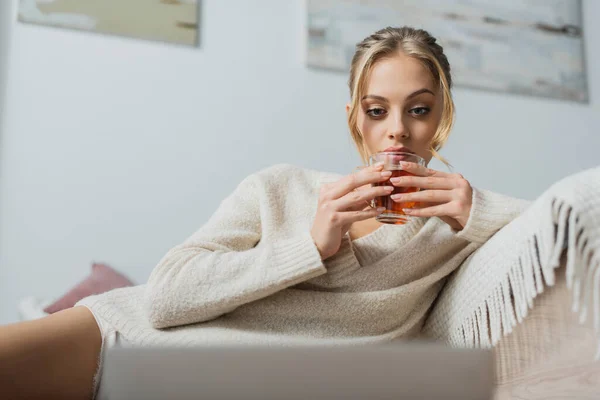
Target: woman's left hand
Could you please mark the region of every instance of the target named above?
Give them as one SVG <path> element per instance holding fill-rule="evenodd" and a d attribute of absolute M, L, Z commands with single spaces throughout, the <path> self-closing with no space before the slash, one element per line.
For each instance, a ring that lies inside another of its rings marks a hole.
<path fill-rule="evenodd" d="M 402 168 L 415 176 L 405 176 L 389 179 L 395 187 L 416 187 L 422 189 L 416 192 L 396 194 L 391 196 L 394 201 L 401 202 L 418 202 L 418 208 L 408 208 L 402 209 L 407 215 L 421 217 L 438 217 L 456 230 L 462 230 L 468 221 L 471 209 L 473 190 L 470 184 L 462 175 L 447 173 L 430 169 L 412 162 L 402 162 Z"/>

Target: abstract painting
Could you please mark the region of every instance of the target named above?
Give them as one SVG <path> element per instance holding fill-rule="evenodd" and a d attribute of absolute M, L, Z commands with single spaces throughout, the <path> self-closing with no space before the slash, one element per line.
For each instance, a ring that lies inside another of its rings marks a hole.
<path fill-rule="evenodd" d="M 20 0 L 18 9 L 19 21 L 29 23 L 54 26 L 144 39 L 188 45 L 196 45 L 198 34 L 198 0 Z"/>
<path fill-rule="evenodd" d="M 450 61 L 456 86 L 468 87 L 583 102 L 588 102 L 588 95 L 584 51 L 581 0 L 576 0 L 366 0 L 307 0 L 307 65 L 347 72 L 357 43 L 370 34 L 386 26 L 411 26 L 425 29 L 438 39 Z"/>

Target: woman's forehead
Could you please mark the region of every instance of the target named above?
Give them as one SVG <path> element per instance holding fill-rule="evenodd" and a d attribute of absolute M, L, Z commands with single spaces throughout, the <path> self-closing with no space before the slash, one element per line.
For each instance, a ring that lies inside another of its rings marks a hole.
<path fill-rule="evenodd" d="M 369 75 L 366 87 L 367 89 L 367 94 L 372 94 L 384 96 L 393 93 L 398 95 L 405 94 L 407 95 L 423 88 L 436 92 L 433 77 L 430 71 L 416 58 L 401 54 L 393 57 L 379 60 L 375 63 Z"/>

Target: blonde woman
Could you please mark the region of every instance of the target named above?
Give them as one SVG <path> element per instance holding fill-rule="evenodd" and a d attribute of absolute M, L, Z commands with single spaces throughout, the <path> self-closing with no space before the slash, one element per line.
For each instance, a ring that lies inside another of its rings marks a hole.
<path fill-rule="evenodd" d="M 5 398 L 86 399 L 95 396 L 101 373 L 102 350 L 120 341 L 135 345 L 205 345 L 215 343 L 281 344 L 288 343 L 380 343 L 417 336 L 447 276 L 484 242 L 526 208 L 526 202 L 473 188 L 463 176 L 434 170 L 407 162 L 403 167 L 415 174 L 392 181 L 395 187 L 415 186 L 423 189 L 394 200 L 419 202 L 421 207 L 408 212 L 411 217 L 405 225 L 380 224 L 375 218 L 380 211 L 365 206 L 365 202 L 392 192 L 394 186 L 374 186 L 390 178 L 381 166 L 371 166 L 344 176 L 280 164 L 249 175 L 222 203 L 206 224 L 184 242 L 169 251 L 154 269 L 147 284 L 86 298 L 75 307 L 42 319 L 0 328 L 0 384 Z M 406 27 L 382 29 L 358 43 L 349 78 L 350 100 L 346 107 L 350 132 L 362 159 L 385 150 L 403 150 L 431 160 L 448 140 L 454 119 L 450 66 L 441 46 L 425 31 Z"/>

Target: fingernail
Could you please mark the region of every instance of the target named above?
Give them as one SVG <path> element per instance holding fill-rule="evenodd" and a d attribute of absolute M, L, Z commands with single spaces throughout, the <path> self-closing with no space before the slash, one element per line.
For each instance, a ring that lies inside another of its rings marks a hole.
<path fill-rule="evenodd" d="M 392 192 L 395 188 L 392 186 L 385 186 L 385 190 L 389 192 Z"/>
<path fill-rule="evenodd" d="M 412 213 L 412 209 L 409 209 L 405 208 L 401 210 L 406 214 L 410 214 Z"/>
<path fill-rule="evenodd" d="M 386 208 L 384 207 L 379 207 L 375 210 L 379 213 L 380 213 L 386 210 Z"/>
<path fill-rule="evenodd" d="M 400 165 L 402 168 L 406 168 L 410 167 L 410 164 L 406 162 L 402 161 L 401 160 Z"/>
<path fill-rule="evenodd" d="M 386 178 L 391 176 L 392 175 L 392 171 L 383 171 L 382 173 L 381 171 L 381 176 Z"/>
<path fill-rule="evenodd" d="M 390 196 L 393 200 L 401 200 L 403 196 L 404 195 L 399 194 L 395 194 Z"/>
<path fill-rule="evenodd" d="M 400 181 L 401 178 L 399 177 L 393 177 L 395 178 L 391 178 L 390 181 L 390 182 L 395 183 L 401 182 Z"/>

